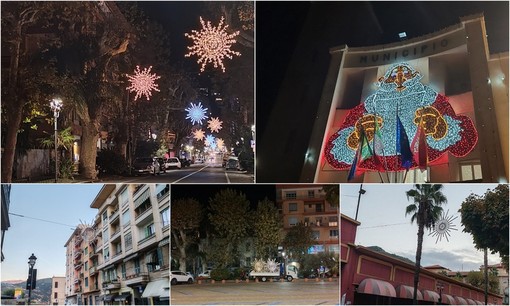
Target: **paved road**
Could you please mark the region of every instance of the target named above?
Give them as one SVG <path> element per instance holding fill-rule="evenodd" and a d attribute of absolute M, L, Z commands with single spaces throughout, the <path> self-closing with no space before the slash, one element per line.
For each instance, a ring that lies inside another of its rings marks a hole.
<path fill-rule="evenodd" d="M 116 178 L 115 183 L 225 183 L 254 183 L 254 178 L 253 174 L 247 173 L 242 171 L 226 170 L 220 166 L 205 164 L 196 164 L 188 168 L 168 170 L 164 173 L 155 176 L 146 174 L 135 177 L 130 177 L 123 179 Z"/>
<path fill-rule="evenodd" d="M 331 282 L 327 281 L 314 282 L 316 281 L 305 282 L 302 280 L 290 282 L 242 283 L 233 283 L 231 282 L 223 284 L 219 283 L 213 284 L 181 284 L 171 286 L 171 305 L 339 305 L 339 286 L 338 279 Z"/>

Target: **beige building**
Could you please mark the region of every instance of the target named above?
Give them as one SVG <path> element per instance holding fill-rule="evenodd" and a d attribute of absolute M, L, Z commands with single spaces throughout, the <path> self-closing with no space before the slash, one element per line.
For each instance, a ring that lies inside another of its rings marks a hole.
<path fill-rule="evenodd" d="M 298 223 L 302 223 L 306 226 L 311 227 L 316 243 L 313 247 L 309 249 L 309 253 L 315 253 L 326 252 L 339 253 L 339 225 L 338 218 L 339 214 L 337 202 L 335 206 L 325 200 L 325 193 L 320 185 L 276 185 L 276 201 L 283 218 L 283 227 L 286 231 Z"/>
<path fill-rule="evenodd" d="M 99 209 L 93 225 L 78 227 L 66 245 L 68 249 L 68 264 L 66 284 L 68 304 L 108 305 L 141 304 L 145 305 L 160 304 L 168 304 L 169 300 L 169 185 L 165 184 L 116 185 L 110 184 L 104 186 L 91 204 L 91 208 Z"/>
<path fill-rule="evenodd" d="M 53 277 L 52 278 L 52 285 L 50 299 L 50 304 L 53 305 L 65 305 L 66 278 L 65 276 L 61 277 L 57 277 L 55 276 Z"/>

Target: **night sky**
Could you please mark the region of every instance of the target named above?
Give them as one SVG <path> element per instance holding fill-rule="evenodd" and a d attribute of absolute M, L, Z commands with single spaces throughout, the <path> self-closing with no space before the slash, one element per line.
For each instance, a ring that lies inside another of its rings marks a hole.
<path fill-rule="evenodd" d="M 266 126 L 271 114 L 272 108 L 278 98 L 278 92 L 293 54 L 300 53 L 314 54 L 316 71 L 323 71 L 322 78 L 309 79 L 309 83 L 324 84 L 330 60 L 329 49 L 346 44 L 350 47 L 360 47 L 399 42 L 398 33 L 406 31 L 408 39 L 432 33 L 453 25 L 460 23 L 460 17 L 484 13 L 490 53 L 508 52 L 509 36 L 509 1 L 452 1 L 448 2 L 438 1 L 424 1 L 420 2 L 400 1 L 392 2 L 372 1 L 350 2 L 343 1 L 329 2 L 280 2 L 264 1 L 256 3 L 256 82 L 257 92 L 256 113 L 258 145 L 257 158 L 261 160 L 273 158 L 272 149 L 260 146 L 262 137 L 280 137 L 279 129 L 266 131 Z M 297 51 L 296 47 L 308 14 L 314 10 L 321 13 L 318 23 L 313 25 L 313 31 L 317 33 L 316 38 Z M 300 110 L 289 104 L 287 113 L 276 115 L 287 116 L 300 116 L 298 122 L 313 122 L 315 113 L 300 114 Z M 309 140 L 309 135 L 300 135 L 298 147 L 304 148 L 303 152 L 294 152 L 303 157 Z M 320 100 L 321 92 L 313 92 L 313 97 L 308 97 L 309 104 Z M 307 84 L 295 84 L 296 88 Z"/>
<path fill-rule="evenodd" d="M 203 205 L 209 205 L 209 199 L 214 197 L 216 193 L 224 189 L 233 189 L 245 194 L 247 199 L 249 200 L 253 209 L 255 209 L 259 201 L 263 201 L 266 197 L 275 203 L 276 195 L 276 189 L 274 184 L 241 184 L 237 185 L 233 184 L 232 185 L 214 184 L 196 184 L 192 185 L 178 184 L 173 184 L 171 187 L 171 199 L 172 201 L 183 198 L 193 198 L 199 201 Z"/>

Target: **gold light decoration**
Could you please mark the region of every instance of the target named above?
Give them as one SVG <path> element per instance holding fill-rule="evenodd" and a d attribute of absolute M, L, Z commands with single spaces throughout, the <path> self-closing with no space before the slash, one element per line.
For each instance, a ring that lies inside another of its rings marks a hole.
<path fill-rule="evenodd" d="M 220 121 L 218 117 L 214 118 L 215 117 L 211 117 L 211 120 L 208 120 L 208 127 L 211 131 L 212 132 L 219 132 L 219 131 L 222 127 L 222 121 Z"/>
<path fill-rule="evenodd" d="M 141 71 L 139 66 L 136 66 L 135 75 L 128 75 L 128 78 L 131 83 L 131 85 L 125 89 L 127 89 L 131 92 L 136 92 L 135 101 L 144 94 L 147 100 L 149 100 L 152 94 L 152 89 L 159 92 L 158 85 L 154 82 L 161 77 L 151 73 L 152 66 Z"/>
<path fill-rule="evenodd" d="M 205 137 L 205 132 L 201 130 L 203 129 L 198 129 L 194 131 L 193 132 L 193 137 L 197 140 L 199 141 L 204 139 Z"/>
<path fill-rule="evenodd" d="M 205 66 L 210 63 L 216 68 L 221 67 L 222 71 L 225 72 L 225 68 L 222 61 L 226 58 L 232 59 L 233 55 L 240 56 L 241 53 L 231 50 L 231 46 L 236 42 L 235 37 L 239 35 L 239 31 L 228 34 L 226 30 L 229 26 L 224 24 L 224 17 L 222 17 L 218 26 L 213 28 L 210 21 L 205 22 L 200 16 L 200 21 L 202 25 L 202 30 L 200 31 L 192 30 L 192 34 L 185 33 L 186 37 L 190 38 L 194 41 L 194 45 L 188 47 L 189 52 L 184 57 L 189 57 L 196 55 L 199 57 L 196 63 L 201 64 L 201 72 L 205 71 Z"/>

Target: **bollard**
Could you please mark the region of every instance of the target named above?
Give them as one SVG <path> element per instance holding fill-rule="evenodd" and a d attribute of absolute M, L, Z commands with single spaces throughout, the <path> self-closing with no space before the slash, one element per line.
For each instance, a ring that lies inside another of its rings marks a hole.
<path fill-rule="evenodd" d="M 306 281 L 304 282 L 308 282 L 308 278 L 303 279 Z"/>
<path fill-rule="evenodd" d="M 198 284 L 202 284 L 202 280 L 198 280 Z"/>
<path fill-rule="evenodd" d="M 212 282 L 210 283 L 215 284 L 215 280 L 214 279 L 210 281 Z"/>
<path fill-rule="evenodd" d="M 223 278 L 222 283 L 222 284 L 226 284 L 224 283 L 226 282 Z"/>

